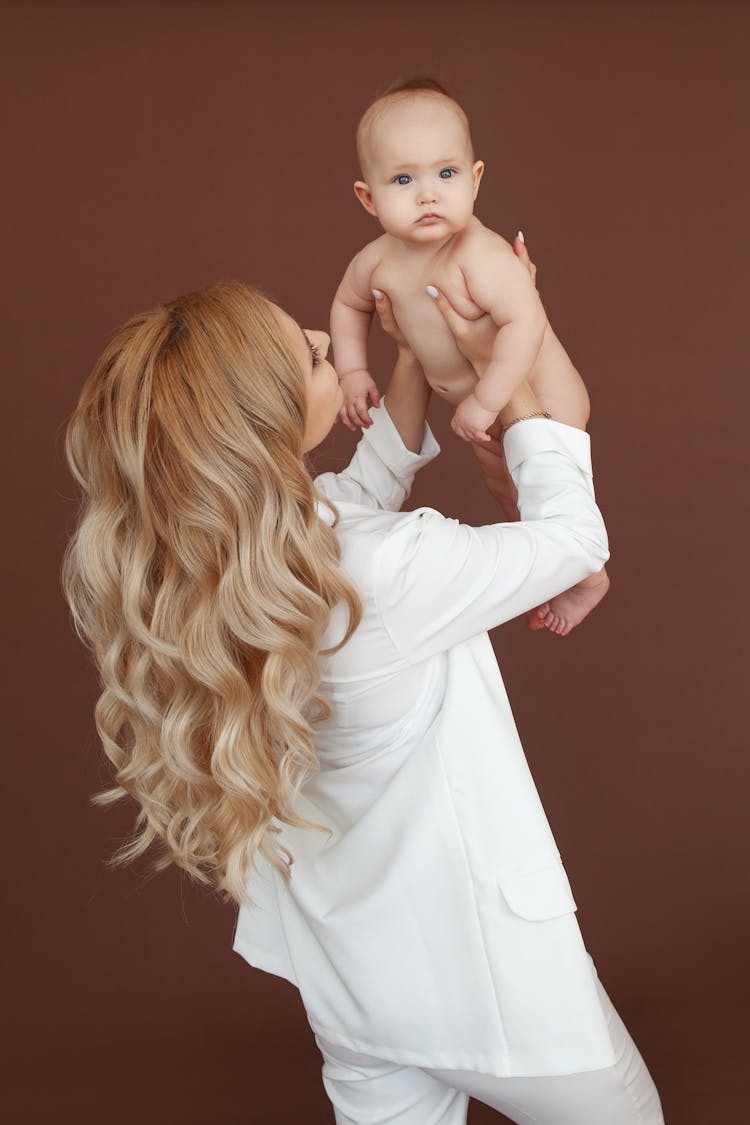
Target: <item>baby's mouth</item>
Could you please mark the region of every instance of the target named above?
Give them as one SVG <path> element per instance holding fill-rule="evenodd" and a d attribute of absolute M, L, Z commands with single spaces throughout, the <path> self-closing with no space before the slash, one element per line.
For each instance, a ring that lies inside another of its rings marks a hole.
<path fill-rule="evenodd" d="M 437 222 L 441 221 L 442 217 L 435 213 L 426 213 L 416 220 L 417 225 L 432 225 Z"/>

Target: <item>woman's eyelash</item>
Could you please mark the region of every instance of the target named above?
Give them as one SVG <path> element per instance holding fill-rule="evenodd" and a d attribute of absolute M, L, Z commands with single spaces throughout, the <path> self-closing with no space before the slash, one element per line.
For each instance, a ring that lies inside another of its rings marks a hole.
<path fill-rule="evenodd" d="M 319 348 L 315 345 L 306 332 L 302 331 L 311 353 L 312 359 L 312 366 L 315 367 L 319 365 L 322 361 L 323 357 Z"/>

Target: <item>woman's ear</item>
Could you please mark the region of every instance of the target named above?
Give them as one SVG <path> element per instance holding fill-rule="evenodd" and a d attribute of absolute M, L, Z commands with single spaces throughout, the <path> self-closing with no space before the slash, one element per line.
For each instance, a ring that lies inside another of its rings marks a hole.
<path fill-rule="evenodd" d="M 476 199 L 478 192 L 479 186 L 484 170 L 484 163 L 481 161 L 475 161 L 472 169 L 473 181 L 473 198 Z"/>
<path fill-rule="evenodd" d="M 354 184 L 354 192 L 360 202 L 365 209 L 370 214 L 377 217 L 377 213 L 372 200 L 372 195 L 368 184 L 363 181 L 356 181 Z"/>

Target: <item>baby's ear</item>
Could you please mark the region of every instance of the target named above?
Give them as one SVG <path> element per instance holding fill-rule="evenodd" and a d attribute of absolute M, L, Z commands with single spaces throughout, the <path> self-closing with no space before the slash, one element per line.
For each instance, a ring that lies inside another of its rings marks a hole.
<path fill-rule="evenodd" d="M 479 186 L 485 167 L 483 161 L 475 161 L 472 170 L 473 178 L 474 200 L 477 197 Z"/>
<path fill-rule="evenodd" d="M 372 200 L 372 194 L 368 184 L 363 181 L 356 181 L 353 186 L 355 194 L 364 208 L 370 214 L 377 217 L 377 213 Z"/>

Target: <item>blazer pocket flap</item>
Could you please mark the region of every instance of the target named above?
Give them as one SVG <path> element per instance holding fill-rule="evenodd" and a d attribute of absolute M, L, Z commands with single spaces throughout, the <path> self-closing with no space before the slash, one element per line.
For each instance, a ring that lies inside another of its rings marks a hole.
<path fill-rule="evenodd" d="M 516 914 L 528 920 L 544 920 L 575 911 L 577 907 L 564 867 L 560 859 L 551 859 L 534 867 L 505 873 L 499 881 L 500 889 L 510 909 Z"/>

